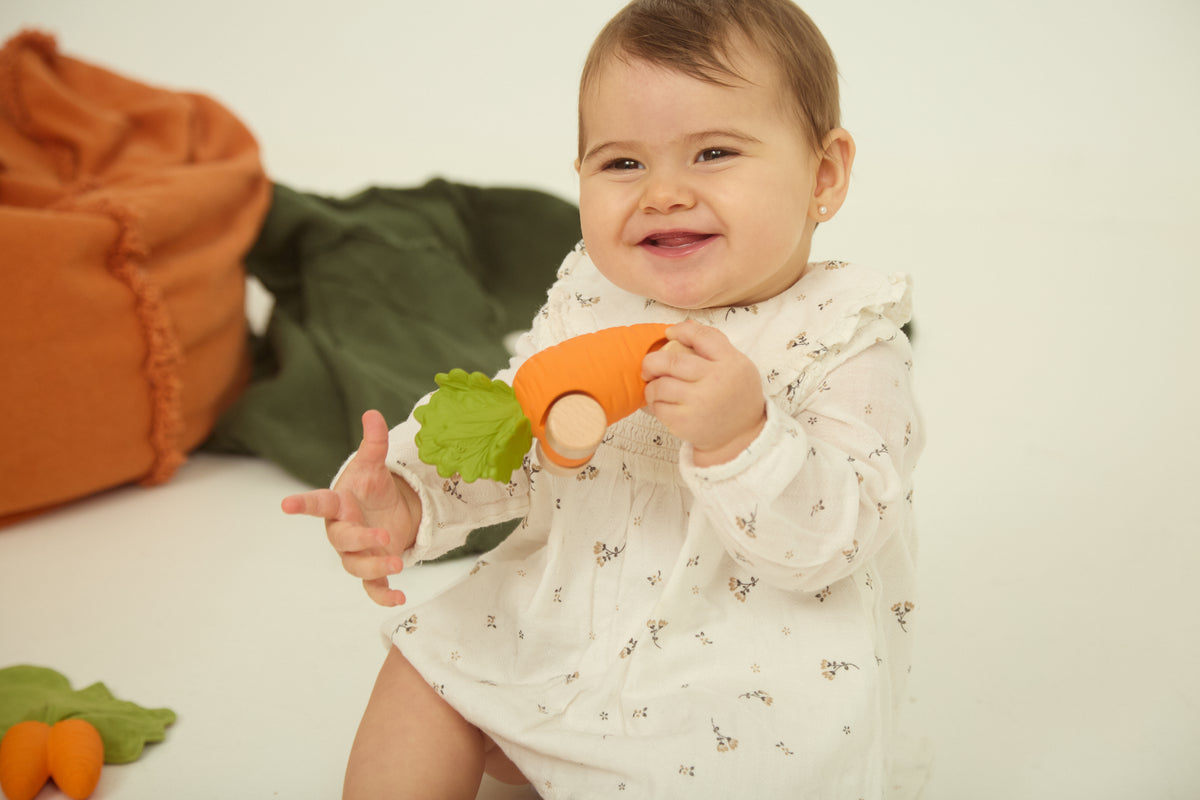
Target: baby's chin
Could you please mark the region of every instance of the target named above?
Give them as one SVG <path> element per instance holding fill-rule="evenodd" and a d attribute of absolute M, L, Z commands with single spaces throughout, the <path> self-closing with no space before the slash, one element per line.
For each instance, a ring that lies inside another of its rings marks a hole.
<path fill-rule="evenodd" d="M 654 292 L 646 294 L 636 293 L 640 296 L 646 297 L 647 301 L 661 306 L 684 311 L 694 311 L 714 307 L 709 301 L 668 293 Z"/>
<path fill-rule="evenodd" d="M 660 304 L 687 311 L 723 308 L 745 308 L 766 302 L 790 290 L 801 278 L 804 271 L 800 270 L 795 274 L 778 274 L 769 281 L 754 287 L 705 286 L 683 285 L 671 287 L 656 287 L 648 294 L 644 294 Z"/>
<path fill-rule="evenodd" d="M 715 293 L 703 293 L 692 290 L 680 291 L 656 291 L 646 296 L 657 304 L 685 311 L 693 311 L 718 308 L 737 307 L 750 305 L 758 301 L 742 299 L 741 295 L 732 292 L 727 294 Z"/>
<path fill-rule="evenodd" d="M 601 269 L 610 282 L 626 292 L 663 306 L 684 311 L 691 311 L 751 304 L 741 301 L 747 296 L 744 287 L 734 287 L 715 285 L 710 281 L 696 280 L 697 272 L 693 271 L 691 275 L 680 274 L 669 276 L 657 275 L 652 278 L 643 273 L 636 276 L 606 273 Z"/>
<path fill-rule="evenodd" d="M 651 299 L 659 304 L 686 311 L 736 307 L 748 307 L 767 300 L 785 291 L 799 276 L 772 275 L 769 280 L 754 286 L 731 285 L 727 282 L 712 280 L 712 275 L 703 270 L 695 270 L 689 275 L 684 274 L 669 276 L 665 279 L 640 281 L 640 286 L 626 290 Z"/>
<path fill-rule="evenodd" d="M 671 282 L 657 281 L 641 281 L 634 285 L 620 287 L 631 293 L 648 299 L 659 305 L 686 311 L 697 310 L 724 306 L 729 304 L 721 302 L 721 292 L 713 292 L 713 287 L 698 285 L 698 282 L 684 280 Z"/>

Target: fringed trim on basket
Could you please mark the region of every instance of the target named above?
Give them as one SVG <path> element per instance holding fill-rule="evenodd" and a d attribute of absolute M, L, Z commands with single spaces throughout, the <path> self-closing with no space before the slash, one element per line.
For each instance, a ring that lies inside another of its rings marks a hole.
<path fill-rule="evenodd" d="M 91 203 L 73 204 L 76 210 L 84 210 L 109 216 L 118 225 L 118 235 L 106 261 L 109 272 L 128 287 L 134 298 L 135 312 L 146 346 L 147 355 L 143 370 L 147 380 L 151 404 L 149 439 L 155 456 L 152 466 L 140 481 L 144 486 L 165 483 L 185 460 L 181 445 L 183 425 L 181 368 L 184 354 L 159 290 L 141 265 L 149 254 L 138 233 L 138 215 L 132 209 L 105 200 Z"/>

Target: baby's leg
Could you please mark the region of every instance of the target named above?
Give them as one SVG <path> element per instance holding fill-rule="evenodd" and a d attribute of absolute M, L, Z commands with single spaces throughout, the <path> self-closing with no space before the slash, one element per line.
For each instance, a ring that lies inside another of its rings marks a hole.
<path fill-rule="evenodd" d="M 484 738 L 485 770 L 486 774 L 499 781 L 511 785 L 527 785 L 529 781 L 520 770 L 507 756 L 491 738 L 485 734 Z"/>
<path fill-rule="evenodd" d="M 397 649 L 392 647 L 380 672 L 353 744 L 344 785 L 344 798 L 475 798 L 484 770 L 485 736 L 444 701 Z"/>

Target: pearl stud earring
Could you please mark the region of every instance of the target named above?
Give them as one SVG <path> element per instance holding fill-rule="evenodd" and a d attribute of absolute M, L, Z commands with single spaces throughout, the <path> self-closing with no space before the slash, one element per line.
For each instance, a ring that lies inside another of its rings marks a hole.
<path fill-rule="evenodd" d="M 818 207 L 818 213 L 823 216 L 827 214 L 828 210 L 827 206 L 822 205 Z"/>

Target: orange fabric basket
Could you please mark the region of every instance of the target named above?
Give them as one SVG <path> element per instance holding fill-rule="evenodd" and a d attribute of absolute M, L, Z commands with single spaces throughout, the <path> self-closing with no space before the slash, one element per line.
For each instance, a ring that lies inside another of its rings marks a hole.
<path fill-rule="evenodd" d="M 243 258 L 256 237 L 268 207 L 270 190 L 252 134 L 227 110 L 204 96 L 152 88 L 59 53 L 52 36 L 26 31 L 9 40 L 0 52 L 0 303 L 0 522 L 126 482 L 159 483 L 168 480 L 188 452 L 205 439 L 222 409 L 236 397 L 248 378 Z"/>

